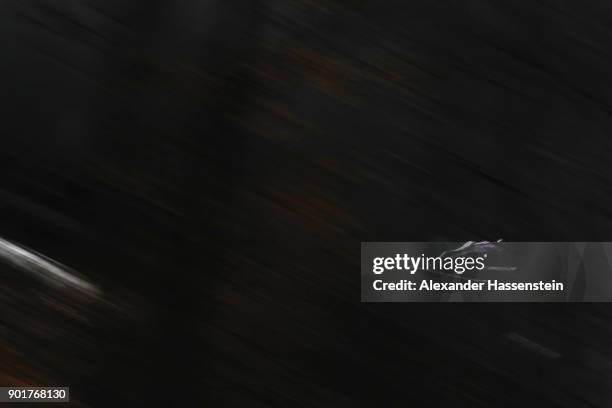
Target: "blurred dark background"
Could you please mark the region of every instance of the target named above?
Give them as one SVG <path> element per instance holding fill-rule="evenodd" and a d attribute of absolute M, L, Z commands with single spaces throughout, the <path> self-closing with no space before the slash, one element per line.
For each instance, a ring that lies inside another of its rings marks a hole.
<path fill-rule="evenodd" d="M 609 241 L 612 236 L 612 138 L 612 5 L 605 1 L 542 1 L 188 0 L 177 2 L 158 0 L 3 0 L 0 4 L 0 68 L 1 112 L 0 235 L 72 267 L 100 288 L 102 295 L 94 300 L 50 287 L 7 267 L 0 286 L 0 379 L 4 385 L 70 385 L 73 405 L 81 406 L 334 406 L 513 407 L 517 406 L 612 407 L 612 309 L 604 304 L 360 304 L 359 255 L 361 241 L 452 241 L 473 240 L 542 241 Z"/>

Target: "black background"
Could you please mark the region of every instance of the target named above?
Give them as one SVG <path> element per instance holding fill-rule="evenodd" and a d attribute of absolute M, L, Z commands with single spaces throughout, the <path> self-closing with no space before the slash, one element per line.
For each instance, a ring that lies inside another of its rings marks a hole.
<path fill-rule="evenodd" d="M 7 0 L 0 3 L 0 87 L 1 91 L 0 234 L 77 269 L 101 286 L 106 298 L 95 306 L 74 301 L 72 314 L 89 320 L 78 324 L 29 295 L 30 286 L 6 271 L 2 301 L 2 382 L 70 386 L 74 403 L 88 406 L 172 404 L 226 406 L 508 406 L 609 407 L 612 361 L 610 307 L 605 304 L 360 304 L 359 252 L 362 241 L 582 241 L 610 240 L 612 89 L 612 7 L 605 1 L 389 1 L 279 0 L 225 1 Z M 70 303 L 63 294 L 48 293 L 57 303 Z"/>

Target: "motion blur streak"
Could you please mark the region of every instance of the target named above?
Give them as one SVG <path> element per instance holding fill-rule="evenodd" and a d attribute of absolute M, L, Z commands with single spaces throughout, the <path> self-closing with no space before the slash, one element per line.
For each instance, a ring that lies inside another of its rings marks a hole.
<path fill-rule="evenodd" d="M 97 296 L 101 293 L 97 287 L 83 279 L 76 276 L 74 272 L 70 271 L 64 266 L 40 254 L 0 238 L 0 258 L 4 261 L 22 270 L 33 274 L 53 284 L 65 285 Z"/>

